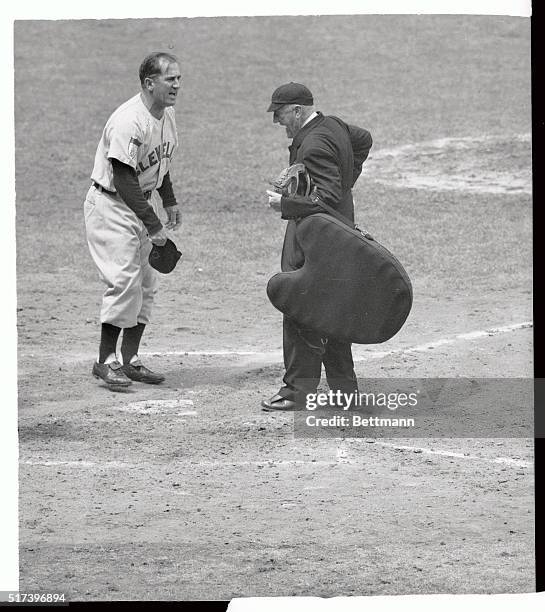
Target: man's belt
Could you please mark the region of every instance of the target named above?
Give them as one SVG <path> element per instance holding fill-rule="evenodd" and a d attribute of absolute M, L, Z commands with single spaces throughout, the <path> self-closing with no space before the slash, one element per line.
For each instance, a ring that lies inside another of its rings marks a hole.
<path fill-rule="evenodd" d="M 117 193 L 106 189 L 101 185 L 95 181 L 93 179 L 92 184 L 97 190 L 105 193 L 114 197 L 118 195 Z M 152 194 L 152 190 L 148 190 L 150 191 L 144 191 L 143 193 L 145 200 L 149 200 Z"/>

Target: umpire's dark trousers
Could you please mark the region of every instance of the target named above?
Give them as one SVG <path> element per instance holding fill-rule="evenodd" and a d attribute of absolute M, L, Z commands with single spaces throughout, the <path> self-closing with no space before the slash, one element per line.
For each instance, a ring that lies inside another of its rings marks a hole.
<path fill-rule="evenodd" d="M 305 402 L 306 393 L 315 393 L 321 378 L 321 366 L 324 365 L 328 384 L 332 391 L 344 393 L 357 393 L 358 389 L 350 343 L 330 338 L 323 338 L 319 332 L 312 329 L 301 327 L 291 318 L 284 316 L 283 325 L 283 349 L 285 370 L 284 385 L 278 393 L 283 397 L 301 403 Z"/>

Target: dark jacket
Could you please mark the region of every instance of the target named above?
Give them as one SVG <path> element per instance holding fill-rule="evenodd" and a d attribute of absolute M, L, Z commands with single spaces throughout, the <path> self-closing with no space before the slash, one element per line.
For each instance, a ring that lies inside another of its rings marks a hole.
<path fill-rule="evenodd" d="M 354 207 L 352 195 L 352 188 L 361 173 L 363 162 L 367 159 L 372 143 L 371 135 L 367 130 L 348 124 L 336 117 L 319 114 L 297 133 L 290 147 L 290 164 L 303 163 L 310 175 L 312 186 L 316 188 L 317 195 L 326 203 L 353 221 L 354 217 Z M 304 262 L 304 255 L 295 239 L 296 220 L 324 210 L 311 200 L 310 196 L 292 195 L 282 197 L 281 202 L 282 218 L 289 220 L 285 236 L 282 254 L 281 267 L 284 272 L 300 268 Z"/>

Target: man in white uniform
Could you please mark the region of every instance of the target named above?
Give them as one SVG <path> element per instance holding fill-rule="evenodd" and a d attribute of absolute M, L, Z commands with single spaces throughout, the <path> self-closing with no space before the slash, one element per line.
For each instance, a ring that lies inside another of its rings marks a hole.
<path fill-rule="evenodd" d="M 120 106 L 108 119 L 97 149 L 90 188 L 85 201 L 85 222 L 88 245 L 101 279 L 106 285 L 101 308 L 101 337 L 98 359 L 91 372 L 113 389 L 127 387 L 134 381 L 155 384 L 164 381 L 164 376 L 148 369 L 139 360 L 138 351 L 143 331 L 150 318 L 152 304 L 157 288 L 156 272 L 147 261 L 153 244 L 162 245 L 166 242 L 166 228 L 175 230 L 181 225 L 181 212 L 173 192 L 169 170 L 172 157 L 178 145 L 174 108 L 181 83 L 181 76 L 176 57 L 168 53 L 158 52 L 146 56 L 139 69 L 141 92 Z M 121 363 L 115 349 L 122 329 Z M 166 217 L 165 225 L 160 221 Z"/>

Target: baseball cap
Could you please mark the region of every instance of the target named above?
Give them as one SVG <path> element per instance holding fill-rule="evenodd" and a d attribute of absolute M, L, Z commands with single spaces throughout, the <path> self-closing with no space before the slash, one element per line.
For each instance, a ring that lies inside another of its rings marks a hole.
<path fill-rule="evenodd" d="M 276 111 L 282 106 L 288 104 L 299 104 L 308 106 L 313 105 L 313 95 L 307 87 L 299 83 L 291 82 L 279 87 L 273 92 L 270 105 L 266 112 Z"/>

